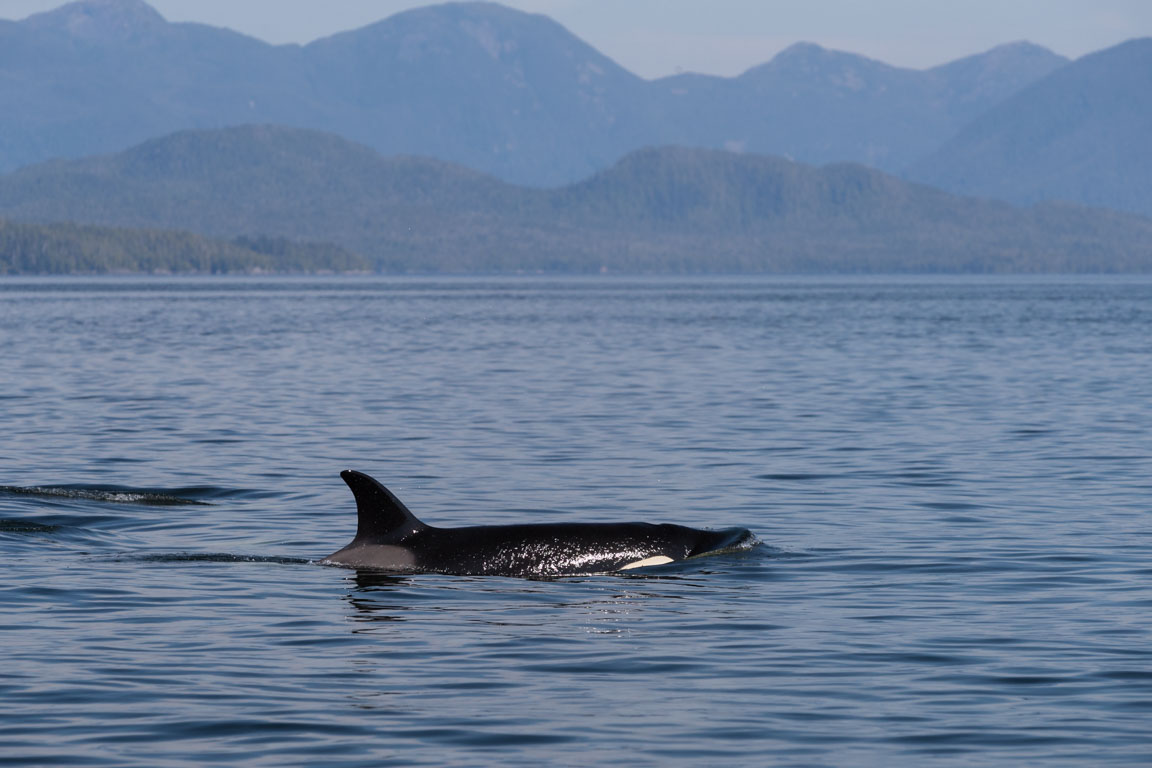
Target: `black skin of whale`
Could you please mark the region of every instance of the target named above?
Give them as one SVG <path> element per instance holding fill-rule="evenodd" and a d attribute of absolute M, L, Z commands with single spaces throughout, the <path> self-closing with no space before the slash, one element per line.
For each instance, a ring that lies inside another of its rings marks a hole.
<path fill-rule="evenodd" d="M 463 575 L 494 575 L 538 578 L 616 572 L 641 565 L 658 564 L 745 546 L 755 541 L 748 529 L 703 530 L 672 524 L 630 523 L 564 523 L 480 526 L 459 528 L 437 528 L 422 523 L 385 487 L 365 473 L 346 470 L 340 474 L 355 496 L 358 514 L 357 534 L 350 544 L 321 561 L 325 564 L 406 573 L 424 572 Z"/>

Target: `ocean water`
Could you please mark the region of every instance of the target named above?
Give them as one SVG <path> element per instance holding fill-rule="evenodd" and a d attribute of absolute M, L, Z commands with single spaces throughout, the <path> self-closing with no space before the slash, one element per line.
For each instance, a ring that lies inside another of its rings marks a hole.
<path fill-rule="evenodd" d="M 1152 763 L 1152 280 L 1145 278 L 953 278 L 509 279 L 3 279 L 0 293 L 0 764 L 30 766 L 583 766 L 862 766 L 1147 765 Z M 547 580 L 358 572 L 314 563 L 351 540 L 355 505 L 337 473 L 347 467 L 376 475 L 426 521 L 438 525 L 568 521 L 644 521 L 752 529 L 763 543 L 753 549 L 614 575 Z"/>

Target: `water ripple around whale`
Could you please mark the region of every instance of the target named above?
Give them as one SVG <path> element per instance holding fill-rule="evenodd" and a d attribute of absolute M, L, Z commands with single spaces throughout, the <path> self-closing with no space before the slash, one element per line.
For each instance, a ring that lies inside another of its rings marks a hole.
<path fill-rule="evenodd" d="M 0 495 L 52 499 L 68 499 L 103 502 L 118 504 L 138 504 L 152 506 L 206 506 L 212 504 L 204 498 L 219 495 L 219 489 L 208 487 L 181 488 L 168 490 L 152 489 L 136 489 L 119 486 L 88 486 L 60 485 L 58 486 L 0 486 Z"/>

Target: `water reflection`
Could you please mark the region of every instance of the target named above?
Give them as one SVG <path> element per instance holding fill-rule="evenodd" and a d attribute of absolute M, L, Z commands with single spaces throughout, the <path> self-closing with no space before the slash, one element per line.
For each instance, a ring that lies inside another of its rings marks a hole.
<path fill-rule="evenodd" d="M 355 584 L 355 588 L 344 597 L 355 610 L 350 616 L 352 620 L 360 622 L 381 622 L 404 621 L 404 617 L 398 614 L 409 609 L 402 605 L 383 598 L 396 588 L 410 584 L 411 580 L 406 577 L 373 570 L 358 570 L 348 580 Z"/>

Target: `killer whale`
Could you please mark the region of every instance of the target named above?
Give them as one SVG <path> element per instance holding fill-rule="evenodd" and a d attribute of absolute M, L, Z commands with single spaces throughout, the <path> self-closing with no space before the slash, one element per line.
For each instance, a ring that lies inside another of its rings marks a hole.
<path fill-rule="evenodd" d="M 539 578 L 623 571 L 751 545 L 756 539 L 748 529 L 703 530 L 672 524 L 630 523 L 547 523 L 480 526 L 457 528 L 437 528 L 421 522 L 394 494 L 370 476 L 350 469 L 340 473 L 356 499 L 358 522 L 355 538 L 345 547 L 320 561 L 324 564 L 407 573 L 439 573 L 461 575 L 494 575 Z"/>

